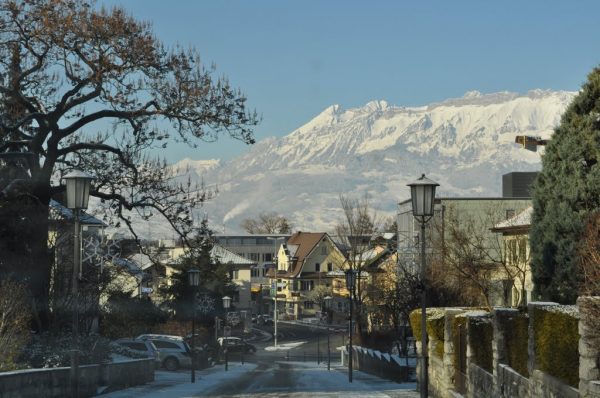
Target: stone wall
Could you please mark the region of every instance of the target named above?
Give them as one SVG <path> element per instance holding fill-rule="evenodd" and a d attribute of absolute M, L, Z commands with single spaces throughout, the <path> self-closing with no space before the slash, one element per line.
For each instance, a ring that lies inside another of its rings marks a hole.
<path fill-rule="evenodd" d="M 577 304 L 580 310 L 579 332 L 581 337 L 579 344 L 579 353 L 580 357 L 579 368 L 579 389 L 581 396 L 585 398 L 592 397 L 600 397 L 600 371 L 599 367 L 600 357 L 600 297 L 579 297 Z"/>
<path fill-rule="evenodd" d="M 70 367 L 60 368 L 31 369 L 0 373 L 0 398 L 52 398 L 67 397 L 71 395 L 70 382 Z M 99 387 L 106 387 L 111 390 L 115 390 L 135 385 L 143 384 L 154 380 L 154 359 L 138 359 L 124 362 L 95 365 L 84 365 L 79 367 L 79 388 L 81 397 L 90 397 L 96 395 Z"/>
<path fill-rule="evenodd" d="M 578 306 L 562 306 L 555 303 L 529 303 L 527 313 L 513 309 L 495 308 L 490 314 L 461 308 L 444 309 L 444 341 L 443 358 L 438 358 L 434 351 L 439 342 L 440 333 L 436 329 L 434 337 L 430 339 L 428 369 L 430 397 L 466 397 L 573 398 L 577 397 L 600 398 L 600 316 L 600 297 L 585 297 L 578 300 Z M 466 356 L 466 389 L 461 395 L 457 389 L 458 361 Z M 466 354 L 458 345 L 466 332 Z M 578 378 L 573 381 L 573 369 L 578 370 Z M 436 309 L 436 321 L 438 322 L 441 309 Z M 418 343 L 418 355 L 422 351 Z"/>

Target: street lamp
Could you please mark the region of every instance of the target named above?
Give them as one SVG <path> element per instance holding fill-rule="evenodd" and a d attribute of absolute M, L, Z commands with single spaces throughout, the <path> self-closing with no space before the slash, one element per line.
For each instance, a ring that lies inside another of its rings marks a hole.
<path fill-rule="evenodd" d="M 82 171 L 75 170 L 63 177 L 66 187 L 66 202 L 67 208 L 73 210 L 74 228 L 74 251 L 72 281 L 72 320 L 73 342 L 73 348 L 71 352 L 71 389 L 73 397 L 79 397 L 78 372 L 78 321 L 78 282 L 81 276 L 81 250 L 80 227 L 80 213 L 82 209 L 87 209 L 88 205 L 90 187 L 93 177 Z"/>
<path fill-rule="evenodd" d="M 349 306 L 350 311 L 349 322 L 349 339 L 348 362 L 348 372 L 349 382 L 352 382 L 353 354 L 352 336 L 353 332 L 353 296 L 355 287 L 356 279 L 356 270 L 352 269 L 345 270 L 346 286 L 349 292 Z"/>
<path fill-rule="evenodd" d="M 275 263 L 274 272 L 275 281 L 274 298 L 274 345 L 277 349 L 277 336 L 278 314 L 278 306 L 277 301 L 278 287 L 279 289 L 278 282 L 278 256 L 277 243 L 279 239 L 285 239 L 285 237 L 267 237 L 268 240 L 273 240 L 274 244 L 274 265 Z"/>
<path fill-rule="evenodd" d="M 330 351 L 330 333 L 329 316 L 331 305 L 332 298 L 331 296 L 327 296 L 322 300 L 324 300 L 326 311 L 327 316 L 326 320 L 327 324 L 327 343 L 328 359 L 327 368 L 329 372 L 330 370 L 330 364 L 331 360 Z"/>
<path fill-rule="evenodd" d="M 439 184 L 426 178 L 424 173 L 420 178 L 412 183 L 408 184 L 411 190 L 412 208 L 414 217 L 421 225 L 421 233 L 420 237 L 421 245 L 421 275 L 420 277 L 422 286 L 421 299 L 421 365 L 420 390 L 422 398 L 428 397 L 428 347 L 426 327 L 426 273 L 425 250 L 425 224 L 434 216 L 434 208 L 435 192 L 436 188 Z"/>
<path fill-rule="evenodd" d="M 225 325 L 227 322 L 228 314 L 228 310 L 230 307 L 232 298 L 225 296 L 222 299 L 223 302 L 223 306 L 226 311 L 225 322 L 224 321 Z M 227 337 L 229 337 L 224 333 L 224 342 L 225 364 L 225 370 L 228 371 L 228 341 Z"/>
<path fill-rule="evenodd" d="M 197 289 L 199 285 L 200 273 L 199 268 L 193 267 L 187 271 L 188 277 L 189 286 L 191 286 L 193 291 L 192 296 L 192 306 L 193 310 L 192 317 L 192 335 L 191 339 L 192 347 L 192 357 L 191 378 L 191 382 L 195 383 L 196 354 L 195 347 L 195 329 L 196 307 L 197 307 L 196 303 Z"/>

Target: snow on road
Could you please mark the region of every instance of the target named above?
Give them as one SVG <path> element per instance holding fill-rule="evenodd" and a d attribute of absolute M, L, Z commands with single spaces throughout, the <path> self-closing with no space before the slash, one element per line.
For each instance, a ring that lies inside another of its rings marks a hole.
<path fill-rule="evenodd" d="M 404 398 L 417 398 L 419 394 L 415 390 L 415 383 L 407 383 L 401 384 L 389 381 L 355 370 L 353 383 L 348 383 L 347 368 L 336 366 L 329 372 L 325 364 L 318 365 L 310 362 L 260 362 L 256 364 L 230 364 L 229 371 L 225 372 L 222 365 L 196 373 L 201 377 L 195 384 L 191 384 L 189 372 L 171 372 L 157 371 L 155 381 L 149 384 L 103 395 L 107 398 L 132 398 L 137 397 L 160 398 L 168 397 L 177 398 L 186 398 L 210 396 L 215 397 L 279 397 L 308 398 L 317 397 Z"/>

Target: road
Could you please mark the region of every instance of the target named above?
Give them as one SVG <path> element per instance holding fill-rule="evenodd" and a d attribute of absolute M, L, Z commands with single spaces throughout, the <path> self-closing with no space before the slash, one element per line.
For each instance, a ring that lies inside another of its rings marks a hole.
<path fill-rule="evenodd" d="M 287 351 L 270 351 L 274 341 L 267 339 L 268 335 L 261 341 L 256 341 L 257 354 L 245 356 L 245 363 L 241 364 L 238 356 L 230 356 L 229 371 L 224 371 L 224 365 L 220 364 L 197 372 L 197 380 L 195 384 L 190 383 L 190 372 L 183 370 L 176 372 L 157 371 L 155 382 L 103 395 L 104 398 L 130 398 L 145 397 L 150 398 L 179 397 L 183 398 L 200 397 L 272 397 L 295 398 L 321 397 L 368 398 L 372 397 L 417 398 L 418 394 L 415 390 L 415 383 L 398 384 L 365 373 L 354 371 L 353 384 L 348 382 L 347 368 L 340 365 L 340 356 L 338 350 L 332 355 L 331 370 L 327 371 L 326 350 L 326 330 L 281 323 L 279 327 L 279 345 L 293 347 L 289 349 L 289 361 L 286 356 Z M 341 334 L 332 335 L 332 347 L 342 346 L 344 341 Z M 315 355 L 317 351 L 317 335 L 323 352 L 322 363 L 317 364 Z"/>

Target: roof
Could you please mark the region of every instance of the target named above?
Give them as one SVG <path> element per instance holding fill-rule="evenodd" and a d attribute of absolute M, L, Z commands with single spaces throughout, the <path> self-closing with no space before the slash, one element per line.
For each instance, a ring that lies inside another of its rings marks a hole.
<path fill-rule="evenodd" d="M 531 225 L 531 220 L 533 212 L 533 207 L 529 205 L 529 207 L 514 216 L 495 225 L 492 229 L 492 231 L 497 232 L 509 232 L 515 230 L 527 230 Z"/>
<path fill-rule="evenodd" d="M 63 218 L 70 220 L 74 219 L 73 211 L 62 204 L 55 200 L 51 199 L 49 204 L 50 208 Z M 79 219 L 82 224 L 87 225 L 107 226 L 107 224 L 95 217 L 89 214 L 84 211 L 81 211 Z"/>
<path fill-rule="evenodd" d="M 302 232 L 300 231 L 293 234 L 288 240 L 287 245 L 296 245 L 298 246 L 294 257 L 293 268 L 291 272 L 292 276 L 297 276 L 300 272 L 306 258 L 315 248 L 321 240 L 328 236 L 326 233 L 320 233 Z"/>
<path fill-rule="evenodd" d="M 527 200 L 531 200 L 531 197 L 441 197 L 435 196 L 435 202 L 438 203 L 444 201 L 480 201 L 489 200 L 506 201 Z M 408 198 L 397 203 L 400 205 L 412 202 L 412 198 Z"/>
<path fill-rule="evenodd" d="M 214 259 L 218 259 L 221 263 L 225 264 L 240 265 L 246 265 L 250 266 L 258 264 L 254 261 L 249 260 L 235 253 L 234 253 L 223 247 L 215 244 L 211 250 L 211 257 Z"/>

